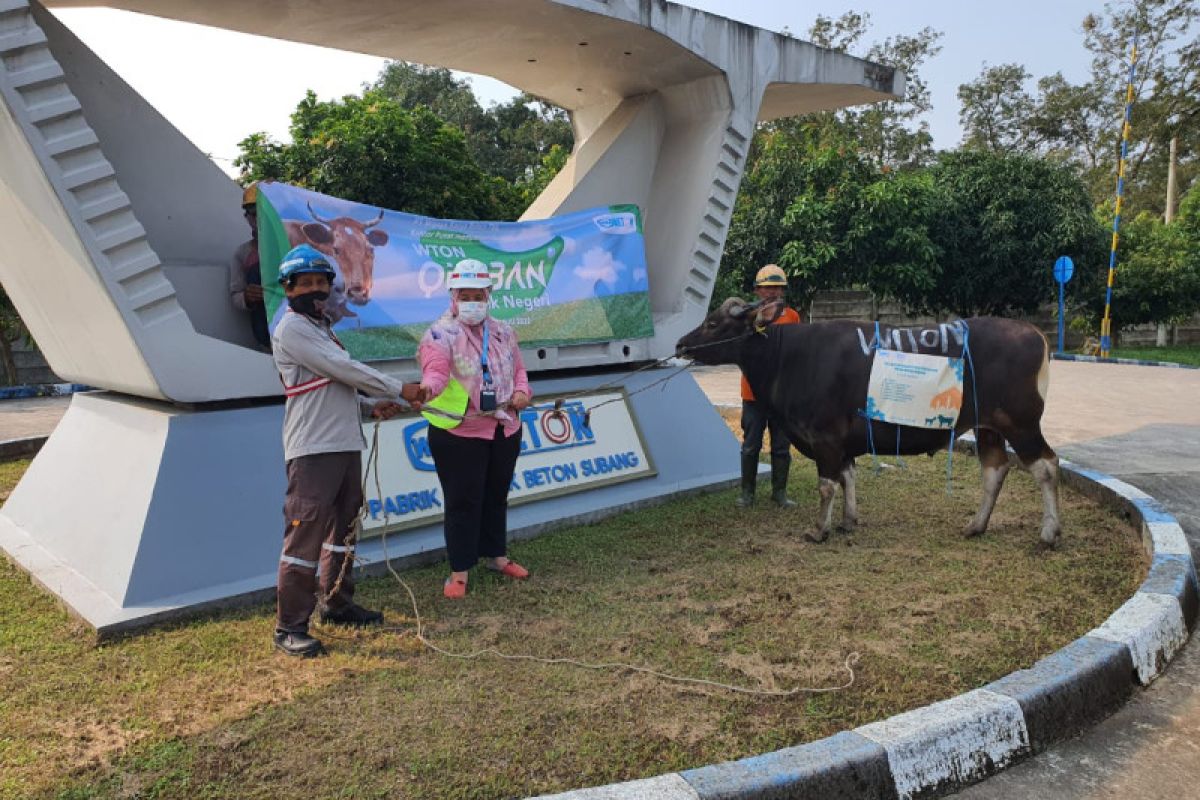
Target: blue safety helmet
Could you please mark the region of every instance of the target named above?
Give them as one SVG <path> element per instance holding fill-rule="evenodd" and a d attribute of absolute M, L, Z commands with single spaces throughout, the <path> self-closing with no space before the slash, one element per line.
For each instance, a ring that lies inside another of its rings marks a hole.
<path fill-rule="evenodd" d="M 307 244 L 301 244 L 291 249 L 284 257 L 280 265 L 278 279 L 280 284 L 290 285 L 296 276 L 307 273 L 325 274 L 332 283 L 336 275 L 327 258 L 315 248 Z"/>

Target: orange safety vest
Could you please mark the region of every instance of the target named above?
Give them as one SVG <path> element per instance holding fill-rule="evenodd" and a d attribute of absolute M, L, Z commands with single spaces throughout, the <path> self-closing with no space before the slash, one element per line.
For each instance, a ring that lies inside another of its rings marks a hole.
<path fill-rule="evenodd" d="M 800 314 L 790 307 L 786 307 L 771 325 L 800 324 L 802 321 Z M 755 399 L 746 377 L 743 375 L 741 379 L 741 397 L 743 401 L 748 401 L 753 402 Z"/>

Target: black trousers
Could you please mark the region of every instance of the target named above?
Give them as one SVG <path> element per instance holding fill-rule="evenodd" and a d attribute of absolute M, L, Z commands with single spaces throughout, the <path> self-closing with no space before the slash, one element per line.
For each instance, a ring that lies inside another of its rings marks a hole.
<path fill-rule="evenodd" d="M 345 541 L 356 521 L 363 501 L 361 482 L 361 452 L 354 451 L 315 454 L 295 458 L 287 462 L 288 487 L 284 505 L 284 541 L 277 581 L 277 629 L 293 632 L 306 632 L 310 617 L 317 604 L 316 592 L 319 586 L 322 597 L 328 594 L 337 579 L 347 552 Z M 344 607 L 353 601 L 354 584 L 349 564 L 336 596 L 329 599 L 329 608 Z"/>
<path fill-rule="evenodd" d="M 779 422 L 775 417 L 768 414 L 763 404 L 753 401 L 743 400 L 741 422 L 743 434 L 742 454 L 757 458 L 762 448 L 764 431 L 769 429 L 771 438 L 771 453 L 774 458 L 790 457 L 789 441 Z"/>
<path fill-rule="evenodd" d="M 457 572 L 468 571 L 482 557 L 496 558 L 506 555 L 508 495 L 520 449 L 521 431 L 505 438 L 502 426 L 498 425 L 492 440 L 459 436 L 433 426 L 429 427 L 428 442 L 442 488 L 445 505 L 444 533 L 451 570 Z"/>

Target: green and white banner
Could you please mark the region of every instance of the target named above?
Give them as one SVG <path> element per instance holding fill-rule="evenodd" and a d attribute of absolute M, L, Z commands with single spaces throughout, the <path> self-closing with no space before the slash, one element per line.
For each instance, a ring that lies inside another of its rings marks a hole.
<path fill-rule="evenodd" d="M 445 277 L 459 261 L 470 257 L 488 264 L 493 278 L 491 315 L 512 325 L 524 347 L 651 337 L 653 333 L 641 216 L 635 205 L 601 207 L 540 221 L 498 222 L 443 220 L 382 209 L 327 196 L 282 183 L 260 183 L 258 197 L 260 260 L 271 328 L 287 309 L 276 275 L 282 256 L 293 246 L 307 242 L 328 256 L 338 275 L 327 310 L 335 320 L 335 330 L 352 355 L 360 361 L 412 357 L 424 330 L 449 306 Z"/>

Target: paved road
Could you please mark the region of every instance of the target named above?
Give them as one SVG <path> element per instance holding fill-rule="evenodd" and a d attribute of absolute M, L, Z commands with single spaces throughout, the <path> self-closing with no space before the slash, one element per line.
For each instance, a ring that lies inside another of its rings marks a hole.
<path fill-rule="evenodd" d="M 1200 548 L 1200 371 L 1055 361 L 1051 366 L 1051 388 L 1044 425 L 1047 440 L 1068 459 L 1122 478 L 1161 500 L 1182 524 L 1196 553 Z M 1116 714 L 1080 737 L 957 794 L 967 800 L 1096 800 L 1134 797 L 1143 800 L 1200 799 L 1200 646 L 1193 639 L 1154 685 L 1140 692 Z M 0 440 L 49 433 L 66 409 L 65 397 L 0 402 Z M 738 404 L 738 370 L 718 367 L 696 370 L 697 381 L 715 404 Z"/>
<path fill-rule="evenodd" d="M 69 405 L 70 397 L 47 397 L 30 399 L 0 400 L 0 441 L 47 435 L 53 430 Z"/>

